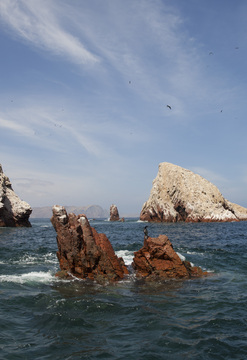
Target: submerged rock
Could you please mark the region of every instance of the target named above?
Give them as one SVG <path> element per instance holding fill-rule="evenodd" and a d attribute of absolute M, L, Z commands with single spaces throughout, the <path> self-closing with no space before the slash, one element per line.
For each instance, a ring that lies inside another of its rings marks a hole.
<path fill-rule="evenodd" d="M 57 240 L 58 250 L 57 255 L 62 273 L 61 272 L 57 274 L 67 277 L 74 276 L 78 278 L 95 280 L 99 282 L 106 281 L 114 281 L 123 279 L 128 272 L 127 268 L 124 263 L 123 259 L 116 256 L 111 244 L 105 234 L 99 234 L 95 229 L 91 227 L 87 218 L 85 215 L 76 215 L 72 213 L 68 215 L 64 207 L 60 206 L 54 206 L 51 221 L 57 233 Z"/>
<path fill-rule="evenodd" d="M 220 192 L 217 187 L 210 182 L 199 175 L 181 167 L 165 162 L 159 165 L 159 170 L 157 176 L 154 180 L 149 199 L 144 204 L 141 211 L 140 219 L 144 221 L 165 222 L 175 222 L 179 221 L 194 222 L 219 222 L 247 220 L 247 209 L 232 203 L 225 199 Z"/>
<path fill-rule="evenodd" d="M 192 266 L 190 262 L 186 261 L 182 261 L 178 255 L 174 250 L 172 245 L 170 241 L 166 235 L 159 235 L 158 238 L 153 238 L 149 237 L 144 240 L 144 246 L 138 251 L 134 253 L 133 266 L 136 271 L 136 275 L 139 277 L 143 277 L 150 280 L 160 279 L 183 278 L 187 278 L 198 277 L 202 276 L 207 275 L 207 272 L 203 272 L 201 268 Z"/>
<path fill-rule="evenodd" d="M 119 221 L 120 217 L 119 219 L 119 214 L 118 209 L 116 205 L 112 204 L 110 208 L 110 221 Z"/>
<path fill-rule="evenodd" d="M 12 185 L 8 177 L 3 173 L 2 167 L 0 164 L 0 227 L 30 227 L 31 225 L 29 221 L 29 217 L 32 211 L 31 207 L 27 202 L 23 201 L 17 196 L 13 190 Z"/>

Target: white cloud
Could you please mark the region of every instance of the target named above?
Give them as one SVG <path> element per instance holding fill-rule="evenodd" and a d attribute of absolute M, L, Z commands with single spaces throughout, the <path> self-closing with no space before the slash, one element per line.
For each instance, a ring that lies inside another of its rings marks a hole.
<path fill-rule="evenodd" d="M 215 185 L 217 184 L 215 183 L 226 183 L 229 181 L 221 175 L 217 173 L 212 171 L 212 170 L 200 167 L 192 167 L 190 170 L 198 174 L 203 177 L 207 180 L 211 182 Z"/>
<path fill-rule="evenodd" d="M 99 61 L 98 57 L 92 53 L 82 44 L 80 40 L 63 29 L 60 25 L 52 7 L 52 1 L 38 0 L 34 1 L 30 0 L 21 0 L 17 1 L 11 0 L 0 1 L 0 15 L 7 25 L 19 36 L 37 47 L 48 51 L 57 55 L 64 56 L 74 63 L 79 64 L 93 64 Z"/>
<path fill-rule="evenodd" d="M 0 117 L 0 128 L 4 128 L 17 133 L 24 136 L 28 136 L 28 137 L 33 135 L 33 131 L 30 128 L 15 121 L 9 120 L 11 119 L 6 120 L 6 119 Z"/>

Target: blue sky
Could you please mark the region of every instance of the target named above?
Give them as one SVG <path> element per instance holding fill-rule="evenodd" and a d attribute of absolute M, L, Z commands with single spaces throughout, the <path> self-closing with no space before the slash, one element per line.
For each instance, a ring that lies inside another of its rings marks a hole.
<path fill-rule="evenodd" d="M 5 173 L 9 176 L 16 193 L 33 207 L 51 205 L 81 205 L 97 204 L 109 210 L 111 203 L 117 204 L 120 214 L 139 214 L 143 204 L 149 196 L 153 180 L 157 174 L 159 162 L 170 162 L 196 172 L 215 184 L 228 200 L 247 207 L 247 143 L 246 139 L 247 89 L 247 2 L 243 0 L 83 0 L 2 0 L 0 4 L 0 44 L 1 48 L 0 85 L 0 162 Z"/>

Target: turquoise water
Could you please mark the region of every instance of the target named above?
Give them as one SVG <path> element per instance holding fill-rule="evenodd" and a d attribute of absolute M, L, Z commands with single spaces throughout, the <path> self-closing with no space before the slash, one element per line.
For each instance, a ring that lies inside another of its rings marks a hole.
<path fill-rule="evenodd" d="M 190 224 L 149 224 L 149 236 L 156 236 L 162 233 L 168 235 L 176 251 L 194 264 L 211 272 L 212 276 L 206 278 L 182 281 L 171 281 L 148 284 L 135 278 L 133 273 L 125 280 L 117 284 L 104 286 L 76 280 L 70 281 L 61 281 L 53 276 L 59 268 L 56 256 L 56 234 L 48 219 L 32 219 L 32 228 L 0 228 L 0 359 L 151 359 L 247 359 L 247 353 L 247 222 L 234 223 Z M 127 264 L 131 264 L 133 253 L 143 245 L 143 230 L 144 224 L 132 218 L 123 223 L 112 223 L 102 220 L 91 221 L 91 225 L 108 236 L 117 254 L 123 256 Z"/>

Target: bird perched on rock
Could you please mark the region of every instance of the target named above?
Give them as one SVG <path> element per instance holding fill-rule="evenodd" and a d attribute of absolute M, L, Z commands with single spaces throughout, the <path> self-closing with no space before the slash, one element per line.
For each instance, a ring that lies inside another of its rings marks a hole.
<path fill-rule="evenodd" d="M 144 239 L 145 241 L 148 237 L 148 233 L 147 226 L 145 226 L 143 232 L 144 230 Z"/>

